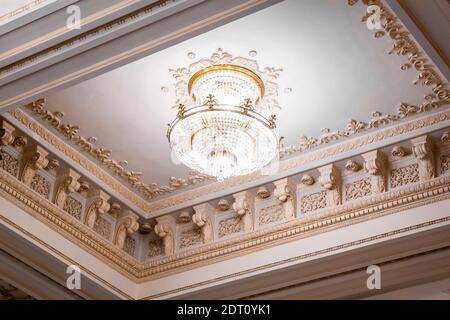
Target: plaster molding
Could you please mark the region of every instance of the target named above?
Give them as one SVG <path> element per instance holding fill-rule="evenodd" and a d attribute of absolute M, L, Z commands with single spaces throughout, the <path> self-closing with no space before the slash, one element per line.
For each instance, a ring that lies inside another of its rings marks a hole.
<path fill-rule="evenodd" d="M 113 150 L 107 148 L 103 146 L 99 147 L 95 146 L 98 140 L 94 137 L 83 137 L 80 133 L 80 126 L 63 122 L 64 113 L 59 111 L 50 111 L 45 108 L 45 100 L 41 99 L 26 105 L 35 115 L 43 120 L 49 125 L 55 129 L 67 139 L 72 142 L 83 152 L 95 158 L 104 167 L 118 177 L 122 178 L 134 188 L 148 199 L 151 199 L 157 196 L 176 191 L 176 190 L 212 179 L 210 176 L 192 171 L 190 171 L 189 176 L 185 178 L 169 177 L 167 185 L 159 185 L 156 183 L 146 183 L 141 180 L 142 172 L 127 169 L 128 161 L 124 160 L 119 161 L 111 158 Z"/>
<path fill-rule="evenodd" d="M 425 181 L 430 179 L 436 176 L 436 171 L 433 144 L 429 136 L 425 135 L 411 140 L 413 146 L 412 151 L 417 160 L 419 168 L 419 174 L 420 180 Z"/>
<path fill-rule="evenodd" d="M 171 216 L 163 216 L 156 219 L 157 223 L 154 228 L 156 234 L 163 239 L 164 254 L 167 256 L 172 256 L 175 252 L 175 219 Z"/>
<path fill-rule="evenodd" d="M 194 207 L 195 214 L 192 216 L 192 220 L 195 225 L 201 229 L 202 240 L 204 244 L 214 242 L 214 228 L 213 230 L 214 208 L 210 204 L 206 203 Z"/>
<path fill-rule="evenodd" d="M 58 151 L 62 153 L 95 177 L 106 184 L 110 188 L 139 208 L 144 211 L 149 212 L 150 209 L 146 200 L 141 197 L 123 185 L 123 184 L 103 170 L 92 161 L 88 159 L 74 148 L 67 144 L 62 139 L 58 137 L 20 109 L 16 109 L 9 114 L 29 131 L 28 130 L 51 145 Z"/>
<path fill-rule="evenodd" d="M 38 6 L 48 1 L 49 0 L 33 0 L 26 4 L 11 11 L 0 16 L 0 22 L 10 19 L 14 17 Z"/>
<path fill-rule="evenodd" d="M 235 254 L 242 255 L 249 251 L 256 250 L 267 245 L 274 245 L 298 238 L 310 236 L 316 232 L 325 232 L 333 228 L 338 228 L 352 223 L 356 223 L 382 215 L 450 198 L 450 176 L 444 176 L 426 181 L 416 183 L 408 187 L 397 189 L 357 201 L 330 208 L 318 214 L 290 221 L 268 228 L 246 233 L 215 243 L 208 244 L 190 251 L 172 254 L 173 250 L 167 249 L 165 256 L 154 261 L 146 262 L 140 262 L 126 254 L 117 246 L 109 242 L 44 198 L 34 192 L 12 176 L 0 169 L 0 194 L 46 224 L 104 261 L 119 271 L 135 281 L 147 280 L 153 276 L 159 277 L 168 271 L 177 272 L 203 264 L 219 259 L 225 259 Z M 175 220 L 170 216 L 158 217 L 158 224 L 163 227 L 154 229 L 163 238 L 174 233 Z M 242 205 L 246 195 L 241 193 L 237 198 Z"/>
<path fill-rule="evenodd" d="M 72 147 L 63 141 L 35 120 L 20 109 L 16 109 L 10 113 L 10 116 L 26 127 L 26 129 L 37 135 L 74 161 L 114 190 L 138 207 L 148 213 L 170 207 L 191 200 L 209 193 L 216 192 L 245 183 L 256 180 L 261 177 L 259 173 L 255 173 L 245 176 L 230 179 L 221 183 L 215 183 L 200 187 L 173 195 L 164 199 L 156 199 L 150 202 L 146 201 L 124 186 L 117 180 L 112 177 Z M 346 152 L 393 137 L 398 136 L 450 120 L 450 110 L 445 110 L 438 113 L 434 112 L 427 116 L 420 118 L 414 118 L 407 122 L 401 122 L 394 126 L 389 126 L 384 129 L 348 140 L 328 147 L 310 151 L 281 161 L 279 171 L 282 172 Z"/>
<path fill-rule="evenodd" d="M 61 42 L 56 45 L 40 51 L 32 55 L 1 68 L 0 69 L 0 79 L 9 74 L 33 64 L 36 64 L 62 51 L 72 47 L 78 46 L 82 43 L 87 43 L 92 39 L 97 39 L 99 35 L 106 34 L 121 28 L 125 25 L 133 21 L 142 19 L 145 16 L 152 14 L 156 11 L 166 7 L 170 2 L 175 3 L 180 0 L 160 0 L 124 16 L 80 34 L 69 39 Z M 60 37 L 68 32 L 68 27 L 64 26 L 42 37 L 6 52 L 0 54 L 0 59 L 6 59 L 30 48 L 44 44 Z M 125 0 L 108 7 L 96 13 L 84 18 L 80 22 L 80 26 L 82 27 L 116 12 L 119 12 L 137 1 L 135 0 Z M 47 0 L 35 0 L 41 2 Z"/>
<path fill-rule="evenodd" d="M 63 208 L 66 202 L 68 195 L 75 192 L 79 191 L 81 186 L 79 181 L 78 181 L 81 176 L 71 168 L 65 168 L 61 174 L 61 177 L 57 180 L 61 180 L 60 181 L 55 197 L 54 202 L 58 207 Z"/>
<path fill-rule="evenodd" d="M 387 189 L 387 164 L 385 155 L 379 150 L 375 150 L 364 154 L 362 156 L 365 160 L 365 165 L 364 163 L 365 170 L 369 173 L 371 181 L 371 191 L 375 194 L 379 194 L 385 192 Z"/>

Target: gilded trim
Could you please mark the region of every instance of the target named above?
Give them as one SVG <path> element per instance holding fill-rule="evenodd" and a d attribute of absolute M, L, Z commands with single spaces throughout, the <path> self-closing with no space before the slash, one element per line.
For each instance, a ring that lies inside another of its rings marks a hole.
<path fill-rule="evenodd" d="M 249 77 L 257 83 L 260 89 L 261 98 L 263 97 L 265 92 L 265 88 L 264 83 L 260 77 L 255 73 L 249 69 L 240 66 L 227 64 L 222 64 L 218 65 L 214 65 L 198 71 L 189 79 L 188 86 L 188 93 L 191 94 L 191 90 L 194 83 L 201 77 L 206 74 L 216 71 L 234 71 L 238 73 L 241 73 Z"/>

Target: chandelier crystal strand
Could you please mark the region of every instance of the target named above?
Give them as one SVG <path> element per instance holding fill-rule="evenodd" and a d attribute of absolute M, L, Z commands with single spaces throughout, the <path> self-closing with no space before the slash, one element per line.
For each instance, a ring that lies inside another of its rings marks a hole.
<path fill-rule="evenodd" d="M 189 94 L 197 106 L 179 112 L 173 123 L 169 125 L 168 136 L 170 144 L 178 159 L 187 166 L 201 173 L 216 177 L 220 181 L 235 176 L 245 175 L 260 169 L 270 163 L 278 155 L 278 134 L 274 126 L 274 121 L 264 115 L 257 112 L 257 102 L 263 98 L 264 92 L 264 82 L 253 72 L 240 66 L 228 65 L 217 65 L 200 70 L 191 77 L 188 86 Z M 256 100 L 254 107 L 250 104 Z"/>

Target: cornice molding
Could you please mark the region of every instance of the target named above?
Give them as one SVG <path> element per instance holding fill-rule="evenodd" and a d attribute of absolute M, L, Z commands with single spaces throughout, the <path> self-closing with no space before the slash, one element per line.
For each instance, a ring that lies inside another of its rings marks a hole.
<path fill-rule="evenodd" d="M 103 182 L 109 187 L 121 195 L 139 208 L 148 213 L 150 209 L 146 200 L 136 194 L 126 187 L 120 182 L 105 171 L 92 161 L 87 158 L 78 151 L 62 140 L 20 109 L 16 109 L 9 113 L 12 117 L 29 130 L 35 135 L 52 145 L 57 150 L 75 162 L 88 172 Z"/>
<path fill-rule="evenodd" d="M 160 200 L 156 199 L 150 202 L 138 196 L 133 192 L 117 180 L 112 177 L 87 158 L 80 152 L 76 150 L 20 109 L 10 112 L 11 116 L 54 147 L 80 165 L 90 173 L 121 194 L 128 200 L 143 210 L 149 213 L 155 211 L 171 207 L 189 201 L 207 194 L 225 190 L 232 187 L 257 180 L 262 175 L 258 172 L 242 177 L 231 178 L 221 183 L 213 183 L 190 190 L 185 191 Z M 419 118 L 415 117 L 407 122 L 400 122 L 396 125 L 387 126 L 387 129 L 382 129 L 327 147 L 299 154 L 298 156 L 285 159 L 280 162 L 279 172 L 283 172 L 312 163 L 316 161 L 334 156 L 377 142 L 428 127 L 446 121 L 450 120 L 450 110 L 432 113 L 433 110 L 427 110 L 432 114 Z M 60 117 L 54 116 L 62 113 L 57 112 L 49 112 L 45 120 L 59 126 Z M 387 123 L 381 122 L 381 126 Z"/>
<path fill-rule="evenodd" d="M 450 176 L 443 176 L 402 188 L 343 205 L 328 209 L 322 213 L 290 221 L 268 228 L 258 230 L 226 240 L 204 245 L 201 247 L 152 261 L 142 263 L 133 258 L 72 217 L 60 208 L 30 189 L 14 177 L 0 169 L 0 194 L 5 198 L 65 237 L 78 245 L 137 283 L 161 277 L 174 272 L 179 272 L 244 254 L 257 250 L 310 236 L 314 234 L 325 232 L 378 217 L 450 198 Z"/>
<path fill-rule="evenodd" d="M 13 203 L 54 230 L 101 259 L 128 277 L 132 280 L 136 280 L 138 261 L 110 242 L 98 235 L 90 228 L 81 223 L 51 202 L 32 190 L 21 182 L 2 170 L 0 170 L 0 195 Z"/>
<path fill-rule="evenodd" d="M 33 0 L 26 4 L 0 16 L 0 22 L 11 18 L 27 11 L 48 1 L 49 0 Z"/>
<path fill-rule="evenodd" d="M 304 260 L 333 252 L 358 246 L 375 241 L 380 240 L 401 234 L 426 228 L 435 225 L 445 223 L 450 221 L 450 217 L 434 220 L 404 228 L 394 230 L 373 236 L 358 240 L 335 246 L 297 256 L 291 258 L 278 261 L 257 267 L 230 274 L 212 279 L 186 286 L 141 298 L 141 300 L 145 300 L 158 299 L 197 288 L 232 279 L 241 277 L 253 273 L 275 268 L 282 265 Z M 431 251 L 426 252 L 421 254 L 426 254 Z M 364 271 L 366 271 L 367 267 L 364 267 Z M 405 258 L 399 258 L 400 261 Z M 436 250 L 443 250 L 442 249 L 434 249 Z"/>

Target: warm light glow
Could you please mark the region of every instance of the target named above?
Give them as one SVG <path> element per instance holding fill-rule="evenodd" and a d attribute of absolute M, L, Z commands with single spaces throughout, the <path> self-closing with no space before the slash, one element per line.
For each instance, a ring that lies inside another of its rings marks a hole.
<path fill-rule="evenodd" d="M 229 65 L 218 65 L 201 70 L 192 76 L 188 86 L 191 97 L 198 106 L 185 110 L 181 108 L 177 118 L 169 127 L 168 136 L 173 151 L 181 162 L 196 171 L 217 177 L 218 181 L 222 181 L 233 176 L 245 175 L 260 169 L 268 164 L 276 157 L 278 150 L 278 137 L 273 120 L 268 119 L 257 111 L 257 103 L 262 97 L 264 93 L 264 84 L 258 76 L 251 71 L 241 67 Z M 250 104 L 249 101 L 256 101 L 256 105 Z M 248 104 L 243 104 L 246 99 Z"/>

